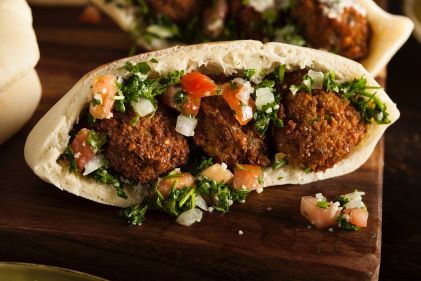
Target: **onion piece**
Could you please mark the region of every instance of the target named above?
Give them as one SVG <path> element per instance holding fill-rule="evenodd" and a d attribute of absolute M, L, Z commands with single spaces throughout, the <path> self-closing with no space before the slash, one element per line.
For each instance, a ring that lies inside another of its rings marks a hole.
<path fill-rule="evenodd" d="M 203 212 L 197 208 L 193 208 L 189 210 L 184 212 L 177 217 L 176 222 L 179 224 L 186 226 L 190 226 L 194 223 L 196 222 L 200 222 L 202 218 L 203 214 Z"/>
<path fill-rule="evenodd" d="M 155 110 L 155 108 L 151 101 L 148 99 L 140 97 L 138 102 L 131 102 L 131 104 L 136 113 L 137 113 L 142 117 L 146 116 L 154 112 Z"/>
<path fill-rule="evenodd" d="M 97 154 L 85 165 L 84 169 L 83 176 L 89 175 L 91 173 L 102 167 L 107 165 L 107 161 L 103 154 Z"/>
<path fill-rule="evenodd" d="M 323 73 L 319 71 L 309 70 L 307 75 L 313 79 L 312 89 L 322 89 L 323 85 L 323 81 L 324 75 Z"/>
<path fill-rule="evenodd" d="M 236 77 L 238 78 L 233 79 L 232 82 L 238 85 L 239 89 L 238 93 L 236 93 L 236 98 L 240 101 L 242 105 L 248 105 L 250 96 L 254 91 L 254 88 L 252 87 L 250 82 L 244 79 L 240 78 Z"/>
<path fill-rule="evenodd" d="M 194 136 L 194 131 L 198 121 L 197 120 L 197 119 L 180 114 L 177 118 L 176 129 L 177 132 L 183 135 L 188 137 L 190 136 Z"/>
<path fill-rule="evenodd" d="M 274 95 L 270 89 L 271 88 L 260 88 L 256 90 L 256 106 L 258 110 L 261 110 L 264 105 L 272 103 L 276 100 L 275 99 Z"/>
<path fill-rule="evenodd" d="M 159 25 L 153 24 L 149 26 L 148 26 L 146 30 L 146 32 L 153 34 L 161 38 L 170 38 L 174 36 L 174 34 L 170 29 Z"/>
<path fill-rule="evenodd" d="M 196 206 L 205 211 L 208 211 L 208 207 L 206 202 L 203 197 L 199 194 L 196 194 L 195 198 L 195 202 Z"/>

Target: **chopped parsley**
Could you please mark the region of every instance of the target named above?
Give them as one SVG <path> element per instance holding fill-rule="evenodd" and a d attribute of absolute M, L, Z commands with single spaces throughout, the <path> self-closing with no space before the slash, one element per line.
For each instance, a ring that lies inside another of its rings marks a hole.
<path fill-rule="evenodd" d="M 346 230 L 355 231 L 359 231 L 360 229 L 361 228 L 357 226 L 348 222 L 346 219 L 345 214 L 341 214 L 337 219 L 338 225 L 338 227 Z"/>
<path fill-rule="evenodd" d="M 174 99 L 177 105 L 182 104 L 187 101 L 188 97 L 184 92 L 180 91 L 179 91 L 175 94 Z"/>
<path fill-rule="evenodd" d="M 274 94 L 275 100 L 274 102 L 263 105 L 261 110 L 257 110 L 253 113 L 254 125 L 256 129 L 256 130 L 259 134 L 264 135 L 266 132 L 271 121 L 272 121 L 275 126 L 278 127 L 283 127 L 283 120 L 279 118 L 277 113 L 278 111 L 280 100 L 280 95 L 278 94 Z"/>
<path fill-rule="evenodd" d="M 163 211 L 173 216 L 177 217 L 182 213 L 195 207 L 195 197 L 196 187 L 185 187 L 178 189 L 173 187 L 169 194 L 165 199 L 156 187 L 154 193 L 148 201 L 150 202 L 149 205 L 152 209 Z"/>
<path fill-rule="evenodd" d="M 252 78 L 256 73 L 256 69 L 246 69 L 245 71 L 244 69 L 244 74 L 248 80 L 251 80 Z"/>
<path fill-rule="evenodd" d="M 238 89 L 238 84 L 236 82 L 230 81 L 229 80 L 229 85 L 231 89 L 232 90 L 234 90 Z"/>
<path fill-rule="evenodd" d="M 285 64 L 281 64 L 274 69 L 274 74 L 276 79 L 279 84 L 283 84 L 284 82 L 285 73 L 286 69 L 286 65 Z"/>
<path fill-rule="evenodd" d="M 349 199 L 344 196 L 339 196 L 337 199 L 337 200 L 340 204 L 341 207 L 342 205 L 342 207 L 348 203 L 349 201 Z"/>
<path fill-rule="evenodd" d="M 124 209 L 120 211 L 120 215 L 127 219 L 127 221 L 129 225 L 134 226 L 141 225 L 145 220 L 145 215 L 148 208 L 148 205 L 143 206 L 139 205 L 135 205 Z"/>
<path fill-rule="evenodd" d="M 276 41 L 287 43 L 299 46 L 304 46 L 306 45 L 306 41 L 304 39 L 300 34 L 299 36 L 299 31 L 298 27 L 290 23 L 288 24 L 287 24 L 281 28 L 279 28 L 274 32 L 275 34 Z"/>
<path fill-rule="evenodd" d="M 212 206 L 218 211 L 223 213 L 227 213 L 231 205 L 235 202 L 244 202 L 249 192 L 250 191 L 244 190 L 236 190 L 232 188 L 226 184 L 217 182 L 206 177 L 199 176 L 196 183 L 197 192 L 203 196 L 211 201 Z"/>
<path fill-rule="evenodd" d="M 287 164 L 287 161 L 284 157 L 283 159 L 279 159 L 275 160 L 273 164 L 272 165 L 272 169 L 275 170 L 279 169 Z"/>
<path fill-rule="evenodd" d="M 99 94 L 97 98 L 96 96 L 98 95 L 95 95 L 92 100 L 91 103 L 94 106 L 101 105 L 102 103 L 102 96 L 100 95 Z"/>
<path fill-rule="evenodd" d="M 329 203 L 328 202 L 324 200 L 325 201 L 318 201 L 316 205 L 318 208 L 327 209 L 329 207 Z"/>
<path fill-rule="evenodd" d="M 129 72 L 129 76 L 119 83 L 119 92 L 124 98 L 120 99 L 116 101 L 116 110 L 120 112 L 125 112 L 126 108 L 126 103 L 134 102 L 138 102 L 140 98 L 144 98 L 150 100 L 153 105 L 157 108 L 157 97 L 166 91 L 169 85 L 175 85 L 179 83 L 181 78 L 184 74 L 184 70 L 178 71 L 170 71 L 165 77 L 157 78 L 148 78 L 151 68 L 148 63 L 142 62 L 135 64 L 128 62 L 127 61 L 123 68 Z"/>
<path fill-rule="evenodd" d="M 97 132 L 93 130 L 90 130 L 86 141 L 95 151 L 97 151 L 106 143 L 107 139 L 106 135 L 102 133 Z"/>
<path fill-rule="evenodd" d="M 128 198 L 123 188 L 123 183 L 120 181 L 118 176 L 113 174 L 112 172 L 108 171 L 107 167 L 101 167 L 90 174 L 97 182 L 112 185 L 116 190 L 119 197 L 126 199 Z"/>
<path fill-rule="evenodd" d="M 213 159 L 212 157 L 206 157 L 202 156 L 200 160 L 192 161 L 195 162 L 196 162 L 193 169 L 190 170 L 190 173 L 195 176 L 202 172 L 202 171 L 208 167 L 213 165 L 214 164 Z"/>
<path fill-rule="evenodd" d="M 76 162 L 73 151 L 70 145 L 68 145 L 63 155 L 66 160 L 68 161 L 69 165 L 69 172 L 75 172 L 78 170 Z"/>

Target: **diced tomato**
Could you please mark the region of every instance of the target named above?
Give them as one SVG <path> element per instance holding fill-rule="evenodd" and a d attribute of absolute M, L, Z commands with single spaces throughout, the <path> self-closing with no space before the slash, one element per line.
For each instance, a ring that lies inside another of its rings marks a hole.
<path fill-rule="evenodd" d="M 332 226 L 336 224 L 336 218 L 339 216 L 340 212 L 336 207 L 330 204 L 326 209 L 321 208 L 317 206 L 317 202 L 318 202 L 316 198 L 311 196 L 303 196 L 301 199 L 301 204 L 300 208 L 301 214 L 305 217 L 314 225 L 318 228 L 326 228 Z"/>
<path fill-rule="evenodd" d="M 202 99 L 191 95 L 187 95 L 187 100 L 179 105 L 181 113 L 188 116 L 189 115 L 195 116 L 198 114 L 200 106 L 201 100 Z"/>
<path fill-rule="evenodd" d="M 253 115 L 253 110 L 249 103 L 245 105 L 241 101 L 238 96 L 242 90 L 243 86 L 237 84 L 237 88 L 233 89 L 227 82 L 221 86 L 222 90 L 222 96 L 224 99 L 235 113 L 235 116 L 240 125 L 245 125 L 252 119 Z"/>
<path fill-rule="evenodd" d="M 208 167 L 201 172 L 200 175 L 208 178 L 217 182 L 217 183 L 221 182 L 226 183 L 230 182 L 233 178 L 233 175 L 230 170 L 227 169 L 227 167 L 222 165 L 218 163 L 216 163 L 209 167 Z"/>
<path fill-rule="evenodd" d="M 92 92 L 94 100 L 98 100 L 99 104 L 95 104 L 95 101 L 91 102 L 90 109 L 90 113 L 93 117 L 97 119 L 101 119 L 110 118 L 114 103 L 114 97 L 117 92 L 117 83 L 115 75 L 104 75 L 96 78 L 93 83 Z"/>
<path fill-rule="evenodd" d="M 350 209 L 346 209 L 344 212 L 350 217 L 348 222 L 354 225 L 361 227 L 367 227 L 368 213 L 369 212 L 365 209 L 359 208 L 354 208 Z"/>
<path fill-rule="evenodd" d="M 180 189 L 186 187 L 190 187 L 194 185 L 195 183 L 195 178 L 189 173 L 187 173 L 183 172 L 185 173 L 180 173 L 175 175 L 168 178 L 163 178 L 165 179 L 161 180 L 157 188 L 161 194 L 165 197 L 167 197 L 170 193 L 173 187 L 177 189 Z"/>
<path fill-rule="evenodd" d="M 184 94 L 186 95 L 186 99 L 185 101 L 181 103 L 177 103 L 176 100 L 176 95 L 181 89 L 174 86 L 169 86 L 167 90 L 162 96 L 162 101 L 168 106 L 172 108 L 177 110 L 183 114 L 187 116 L 189 115 L 196 116 L 198 113 L 200 106 L 201 100 L 202 99 L 195 96 L 188 94 Z"/>
<path fill-rule="evenodd" d="M 248 165 L 244 164 L 242 165 L 238 165 L 234 170 L 233 187 L 236 189 L 240 189 L 245 188 L 248 190 L 255 190 L 262 187 L 261 182 L 263 178 L 263 171 L 262 167 L 253 165 Z"/>
<path fill-rule="evenodd" d="M 184 90 L 189 94 L 196 97 L 200 98 L 208 96 L 216 95 L 217 86 L 213 80 L 207 76 L 199 72 L 192 72 L 185 75 L 181 78 L 181 83 Z"/>
<path fill-rule="evenodd" d="M 82 171 L 87 163 L 94 157 L 96 152 L 94 150 L 87 142 L 87 139 L 89 135 L 89 130 L 85 128 L 82 128 L 78 133 L 73 140 L 71 144 L 71 146 L 76 163 L 79 170 Z"/>

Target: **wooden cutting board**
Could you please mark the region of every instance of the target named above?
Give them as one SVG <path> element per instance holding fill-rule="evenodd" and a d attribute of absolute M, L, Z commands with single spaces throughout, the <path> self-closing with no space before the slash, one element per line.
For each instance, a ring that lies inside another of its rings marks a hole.
<path fill-rule="evenodd" d="M 377 280 L 380 260 L 383 159 L 383 140 L 379 143 L 370 159 L 354 173 L 337 178 L 300 186 L 293 185 L 269 188 L 260 194 L 252 193 L 246 203 L 234 206 L 228 214 L 205 214 L 202 222 L 189 227 L 180 226 L 164 214 L 152 213 L 142 227 L 129 227 L 117 214 L 118 209 L 88 201 L 62 191 L 36 177 L 26 165 L 23 156 L 24 141 L 30 130 L 39 119 L 82 75 L 103 63 L 126 56 L 130 41 L 112 22 L 104 17 L 100 25 L 86 25 L 79 22 L 80 8 L 37 8 L 33 10 L 35 29 L 40 42 L 41 60 L 37 67 L 43 86 L 43 99 L 35 115 L 23 130 L 0 148 L 0 260 L 41 263 L 75 269 L 114 280 L 162 280 L 166 279 L 205 280 L 360 280 Z M 317 230 L 306 228 L 309 224 L 299 213 L 300 196 L 323 192 L 329 198 L 358 189 L 366 192 L 365 200 L 370 214 L 367 228 L 359 232 Z"/>

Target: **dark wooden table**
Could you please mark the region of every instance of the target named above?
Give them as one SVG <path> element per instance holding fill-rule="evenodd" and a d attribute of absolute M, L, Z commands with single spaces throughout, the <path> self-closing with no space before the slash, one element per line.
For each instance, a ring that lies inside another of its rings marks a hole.
<path fill-rule="evenodd" d="M 420 208 L 421 192 L 421 90 L 418 86 L 421 78 L 421 45 L 412 37 L 393 59 L 389 65 L 387 85 L 388 92 L 397 103 L 402 115 L 397 123 L 387 132 L 386 136 L 384 182 L 382 254 L 380 276 L 380 281 L 405 280 L 421 280 L 421 212 Z M 390 1 L 390 8 L 393 13 L 401 13 L 400 1 Z"/>

